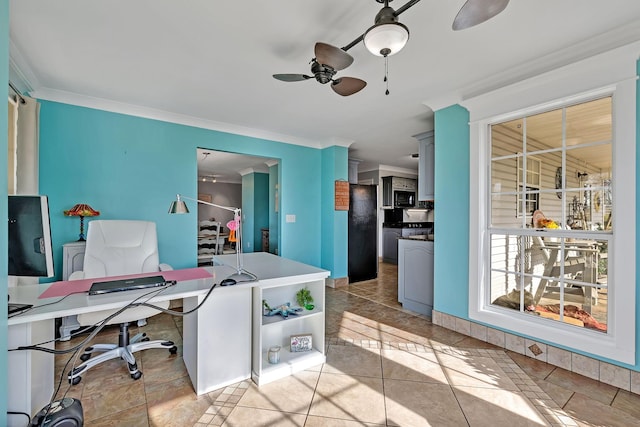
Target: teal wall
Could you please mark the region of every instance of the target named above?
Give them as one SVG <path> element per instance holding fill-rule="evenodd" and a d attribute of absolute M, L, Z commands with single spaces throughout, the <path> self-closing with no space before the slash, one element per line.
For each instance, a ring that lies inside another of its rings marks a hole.
<path fill-rule="evenodd" d="M 270 231 L 269 238 L 269 253 L 278 254 L 279 228 L 279 165 L 277 164 L 269 167 L 269 227 Z"/>
<path fill-rule="evenodd" d="M 0 174 L 0 224 L 7 224 L 7 195 L 8 181 L 7 176 L 8 126 L 7 120 L 0 119 L 0 164 L 5 166 L 0 168 L 6 172 Z M 0 82 L 8 82 L 9 56 L 8 52 L 9 42 L 9 8 L 7 0 L 0 0 Z M 0 313 L 7 312 L 7 301 L 4 297 L 7 293 L 7 277 L 8 273 L 7 266 L 7 233 L 3 231 L 0 235 L 0 296 Z M 7 354 L 7 318 L 0 315 L 0 368 L 3 378 L 6 378 Z M 0 424 L 3 424 L 2 419 L 6 419 L 7 405 L 7 381 L 0 381 Z M 8 85 L 3 83 L 0 86 L 0 99 L 8 99 Z M 7 117 L 8 111 L 6 102 L 0 102 L 0 118 Z"/>
<path fill-rule="evenodd" d="M 249 173 L 242 176 L 242 204 L 243 226 L 242 230 L 243 250 L 248 253 L 261 251 L 261 228 L 268 228 L 269 218 L 269 174 L 265 173 Z"/>
<path fill-rule="evenodd" d="M 468 256 L 469 246 L 469 220 L 471 214 L 469 204 L 469 169 L 470 153 L 469 114 L 465 108 L 455 105 L 435 112 L 435 190 L 437 202 L 435 206 L 435 220 L 436 234 L 441 237 L 435 240 L 434 275 L 434 310 L 469 320 L 468 312 L 469 304 L 468 296 L 469 268 Z M 636 234 L 640 229 L 640 152 L 640 79 L 636 85 Z M 640 269 L 636 277 L 636 365 L 628 365 L 604 358 L 589 355 L 610 363 L 640 371 L 640 293 Z M 640 248 L 636 235 L 636 266 L 640 265 Z M 638 76 L 640 74 L 640 59 L 636 64 Z M 563 347 L 557 343 L 548 343 L 576 352 L 574 349 Z"/>
<path fill-rule="evenodd" d="M 269 224 L 269 173 L 254 173 L 254 187 L 255 191 L 254 196 L 254 228 L 253 232 L 254 238 L 254 251 L 262 251 L 262 228 L 268 228 Z"/>
<path fill-rule="evenodd" d="M 469 115 L 467 110 L 460 106 L 456 105 L 434 112 L 435 170 L 435 192 L 436 202 L 434 206 L 435 233 L 438 237 L 435 241 L 434 270 L 434 308 L 439 311 L 463 318 L 468 318 L 468 277 L 469 267 L 468 263 L 469 243 L 469 125 Z"/>
<path fill-rule="evenodd" d="M 348 180 L 348 149 L 344 147 L 330 147 L 322 150 L 322 169 L 321 173 L 322 189 L 322 220 L 321 224 L 322 230 L 321 236 L 322 242 L 322 268 L 332 271 L 331 278 L 345 278 L 348 274 L 347 264 L 348 254 L 347 230 L 348 224 L 348 211 L 336 211 L 334 202 L 335 186 L 335 180 Z"/>
<path fill-rule="evenodd" d="M 254 200 L 255 188 L 254 186 L 255 182 L 253 173 L 242 175 L 242 240 L 243 252 L 249 253 L 254 251 L 254 215 L 255 211 Z"/>
<path fill-rule="evenodd" d="M 49 196 L 57 278 L 61 277 L 63 243 L 77 239 L 79 223 L 77 218 L 64 217 L 62 212 L 77 203 L 87 203 L 101 212 L 101 219 L 129 218 L 155 221 L 158 227 L 160 259 L 176 268 L 194 267 L 197 257 L 197 215 L 167 215 L 168 206 L 178 192 L 194 199 L 197 194 L 197 167 L 196 148 L 220 150 L 279 159 L 281 185 L 279 189 L 281 219 L 287 214 L 296 215 L 296 223 L 280 222 L 281 236 L 280 256 L 317 266 L 321 266 L 321 184 L 324 179 L 333 180 L 334 176 L 321 177 L 322 165 L 321 150 L 114 113 L 42 100 L 40 118 L 40 192 Z M 343 271 L 347 266 L 346 258 L 341 260 Z M 346 170 L 346 156 L 343 161 Z"/>
<path fill-rule="evenodd" d="M 636 329 L 636 368 L 640 371 L 640 248 L 637 235 L 640 231 L 640 81 L 636 79 L 636 169 L 636 227 L 636 263 L 635 261 L 636 269 Z M 636 64 L 636 74 L 640 77 L 640 59 Z"/>

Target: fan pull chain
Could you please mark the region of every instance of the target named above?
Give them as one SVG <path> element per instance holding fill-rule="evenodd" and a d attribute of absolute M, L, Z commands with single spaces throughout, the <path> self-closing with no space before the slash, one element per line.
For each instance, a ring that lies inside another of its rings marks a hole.
<path fill-rule="evenodd" d="M 388 84 L 389 86 L 388 79 L 388 56 L 385 56 L 385 73 L 384 80 L 383 80 L 386 84 L 386 88 L 385 95 L 389 95 L 390 91 L 389 93 Z"/>

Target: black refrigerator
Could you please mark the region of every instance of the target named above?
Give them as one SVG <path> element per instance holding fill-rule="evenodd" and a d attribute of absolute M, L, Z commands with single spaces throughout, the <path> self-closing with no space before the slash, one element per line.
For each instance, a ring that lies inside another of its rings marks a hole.
<path fill-rule="evenodd" d="M 377 186 L 350 184 L 350 190 L 348 224 L 348 274 L 350 283 L 373 279 L 377 278 L 378 268 L 377 241 Z"/>

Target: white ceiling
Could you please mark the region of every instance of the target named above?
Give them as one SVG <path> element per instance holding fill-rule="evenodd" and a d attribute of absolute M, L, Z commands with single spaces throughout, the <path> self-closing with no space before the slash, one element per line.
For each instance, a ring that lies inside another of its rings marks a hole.
<path fill-rule="evenodd" d="M 349 145 L 350 157 L 361 160 L 360 171 L 383 165 L 415 170 L 417 141 L 411 136 L 433 128 L 433 110 L 587 56 L 640 39 L 640 0 L 513 0 L 502 14 L 478 26 L 457 33 L 451 30 L 452 21 L 465 0 L 423 0 L 398 17 L 409 28 L 412 36 L 404 50 L 389 59 L 390 95 L 384 96 L 384 60 L 367 52 L 362 42 L 348 51 L 355 59 L 353 64 L 336 75 L 366 79 L 368 87 L 353 96 L 341 97 L 313 80 L 286 84 L 271 77 L 275 73 L 310 73 L 309 64 L 316 40 L 343 47 L 370 27 L 381 5 L 374 0 L 280 0 L 276 1 L 150 0 L 121 0 L 99 1 L 73 0 L 10 0 L 10 52 L 12 80 L 36 97 L 102 108 L 316 147 Z M 389 5 L 397 9 L 407 1 L 396 0 Z"/>
<path fill-rule="evenodd" d="M 242 181 L 242 176 L 254 172 L 269 173 L 269 167 L 277 163 L 277 159 L 246 155 L 206 149 L 197 149 L 197 163 L 198 167 L 199 181 L 206 182 L 231 183 L 240 184 Z"/>

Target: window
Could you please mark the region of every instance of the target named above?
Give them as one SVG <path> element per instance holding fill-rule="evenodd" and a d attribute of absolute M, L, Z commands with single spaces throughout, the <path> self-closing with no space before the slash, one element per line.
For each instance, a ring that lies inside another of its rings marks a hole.
<path fill-rule="evenodd" d="M 517 213 L 517 217 L 521 217 L 523 213 L 531 218 L 532 213 L 539 208 L 539 195 L 541 175 L 541 162 L 534 158 L 528 157 L 526 161 L 527 167 L 524 171 L 522 166 L 523 162 L 523 156 L 517 156 L 517 170 L 516 172 L 517 186 L 516 190 L 518 191 L 516 207 Z M 524 178 L 524 186 L 523 183 L 523 176 Z"/>
<path fill-rule="evenodd" d="M 463 101 L 470 114 L 470 170 L 469 319 L 543 343 L 627 364 L 636 364 L 636 266 L 634 261 L 636 256 L 636 95 L 637 53 L 640 47 L 638 43 L 623 49 L 613 50 Z M 540 181 L 538 190 L 517 187 L 518 156 L 525 166 L 521 182 L 526 183 L 527 158 L 540 160 Z M 538 194 L 538 212 L 534 215 L 514 215 L 514 204 L 520 203 L 525 212 L 528 194 Z M 574 317 L 567 309 L 586 313 L 585 322 Z M 603 108 L 610 110 L 609 116 L 588 117 Z M 527 307 L 548 306 L 535 315 Z"/>
<path fill-rule="evenodd" d="M 485 303 L 504 309 L 509 309 L 601 333 L 607 333 L 608 317 L 608 294 L 615 290 L 607 275 L 609 258 L 608 248 L 612 233 L 612 206 L 602 207 L 596 213 L 591 198 L 600 196 L 611 183 L 612 169 L 612 97 L 601 98 L 489 125 L 491 188 L 500 190 L 491 193 L 489 224 L 490 254 L 490 281 Z M 517 182 L 518 217 L 504 215 L 504 202 L 514 197 L 500 185 L 504 181 Z M 515 160 L 516 168 L 504 167 Z M 516 150 L 516 155 L 504 154 Z"/>

